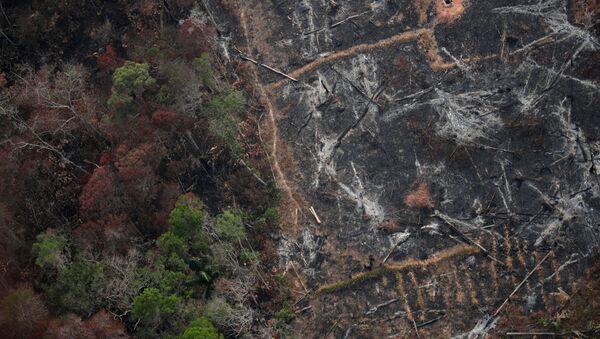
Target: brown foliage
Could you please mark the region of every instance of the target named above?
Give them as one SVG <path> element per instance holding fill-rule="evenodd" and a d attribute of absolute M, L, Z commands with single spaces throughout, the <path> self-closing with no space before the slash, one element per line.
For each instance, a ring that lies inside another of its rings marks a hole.
<path fill-rule="evenodd" d="M 116 213 L 122 211 L 124 204 L 124 199 L 118 188 L 116 177 L 111 168 L 107 166 L 103 166 L 95 169 L 92 175 L 84 187 L 80 197 L 80 214 L 87 219 L 95 219 L 107 214 Z"/>
<path fill-rule="evenodd" d="M 182 23 L 179 28 L 179 33 L 178 40 L 180 45 L 185 46 L 186 52 L 186 56 L 192 57 L 196 57 L 201 54 L 201 52 L 213 50 L 216 43 L 216 29 L 206 23 L 199 22 L 193 18 L 189 18 Z"/>
<path fill-rule="evenodd" d="M 48 328 L 45 334 L 45 338 L 54 339 L 92 339 L 101 338 L 105 339 L 122 338 L 130 337 L 126 334 L 124 324 L 116 319 L 105 310 L 101 310 L 88 320 L 84 321 L 76 315 L 71 314 L 65 317 L 57 318 L 50 321 Z"/>
<path fill-rule="evenodd" d="M 170 127 L 177 114 L 175 112 L 171 111 L 161 110 L 156 110 L 152 115 L 151 122 L 157 126 L 164 128 Z"/>
<path fill-rule="evenodd" d="M 413 191 L 406 195 L 404 199 L 404 203 L 408 206 L 414 208 L 432 208 L 435 206 L 431 195 L 429 191 L 429 185 L 425 182 L 421 182 L 418 186 L 416 190 Z"/>
<path fill-rule="evenodd" d="M 115 50 L 111 45 L 107 45 L 105 52 L 101 54 L 96 57 L 96 61 L 99 68 L 113 70 L 123 65 L 124 63 L 124 59 L 118 57 Z"/>

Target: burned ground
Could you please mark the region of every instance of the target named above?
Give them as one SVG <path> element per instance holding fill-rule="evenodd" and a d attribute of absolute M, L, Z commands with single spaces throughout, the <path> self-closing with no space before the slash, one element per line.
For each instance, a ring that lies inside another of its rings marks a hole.
<path fill-rule="evenodd" d="M 511 330 L 506 323 L 496 328 L 506 309 L 500 306 L 520 282 L 527 279 L 510 300 L 510 306 L 526 315 L 541 312 L 553 315 L 565 297 L 575 293 L 572 283 L 593 260 L 598 246 L 600 184 L 596 159 L 600 150 L 598 111 L 600 96 L 598 16 L 596 1 L 538 0 L 448 1 L 440 0 L 352 1 L 277 1 L 255 4 L 251 1 L 233 6 L 240 28 L 230 33 L 245 55 L 289 75 L 296 82 L 258 65 L 255 70 L 265 110 L 264 129 L 273 140 L 271 158 L 282 172 L 276 176 L 283 191 L 287 225 L 279 250 L 281 267 L 301 267 L 297 306 L 311 307 L 297 315 L 294 331 L 310 337 L 378 337 L 482 335 Z"/>

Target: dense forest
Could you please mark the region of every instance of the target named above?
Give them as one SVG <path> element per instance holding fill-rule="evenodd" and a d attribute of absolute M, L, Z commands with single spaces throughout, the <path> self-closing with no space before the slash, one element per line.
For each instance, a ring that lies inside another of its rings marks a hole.
<path fill-rule="evenodd" d="M 207 8 L 188 0 L 160 1 L 9 0 L 0 2 L 0 249 L 1 253 L 0 332 L 3 338 L 114 338 L 133 336 L 143 338 L 218 338 L 252 333 L 263 338 L 284 329 L 294 315 L 281 279 L 274 270 L 274 241 L 279 227 L 277 208 L 278 194 L 257 125 L 261 113 L 244 65 L 218 52 L 219 31 Z"/>

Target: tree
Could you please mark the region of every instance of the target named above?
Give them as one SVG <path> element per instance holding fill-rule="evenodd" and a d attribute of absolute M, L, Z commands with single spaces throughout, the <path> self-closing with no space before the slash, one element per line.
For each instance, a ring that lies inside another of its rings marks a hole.
<path fill-rule="evenodd" d="M 239 131 L 238 126 L 238 122 L 233 114 L 242 110 L 245 104 L 245 100 L 241 93 L 233 91 L 223 96 L 215 96 L 208 105 L 210 110 L 209 125 L 210 132 L 221 140 L 233 154 L 237 156 L 241 153 L 242 149 L 238 139 Z"/>
<path fill-rule="evenodd" d="M 176 312 L 178 306 L 181 302 L 181 298 L 175 294 L 165 295 L 157 288 L 146 288 L 142 293 L 134 299 L 132 311 L 134 316 L 144 322 L 154 327 L 158 326 L 172 314 Z"/>
<path fill-rule="evenodd" d="M 202 212 L 203 204 L 201 200 L 193 194 L 189 193 L 180 197 L 177 202 L 169 217 L 169 223 L 171 227 L 171 231 L 176 235 L 184 239 L 188 240 L 202 232 L 202 226 L 203 214 Z"/>
<path fill-rule="evenodd" d="M 126 333 L 124 324 L 118 320 L 108 312 L 106 310 L 102 309 L 94 315 L 83 324 L 86 331 L 91 334 L 90 338 L 124 338 L 128 337 Z"/>
<path fill-rule="evenodd" d="M 183 334 L 182 339 L 224 339 L 223 335 L 219 333 L 210 320 L 204 317 L 202 317 L 192 321 L 186 329 Z"/>
<path fill-rule="evenodd" d="M 67 241 L 65 237 L 59 234 L 54 230 L 48 230 L 45 232 L 40 234 L 36 237 L 36 241 L 32 246 L 32 250 L 35 260 L 36 265 L 42 268 L 46 267 L 50 267 L 57 270 L 61 270 L 68 265 L 68 257 L 66 253 Z"/>
<path fill-rule="evenodd" d="M 171 231 L 169 231 L 164 233 L 158 238 L 156 243 L 158 249 L 162 251 L 164 254 L 169 255 L 172 253 L 175 253 L 181 256 L 186 250 L 183 240 L 181 238 Z"/>
<path fill-rule="evenodd" d="M 108 214 L 117 214 L 123 211 L 125 203 L 123 195 L 119 190 L 119 186 L 117 182 L 115 174 L 109 166 L 103 166 L 95 169 L 92 175 L 84 187 L 80 196 L 80 213 L 83 218 L 88 219 L 97 219 Z"/>
<path fill-rule="evenodd" d="M 227 238 L 231 240 L 239 240 L 245 237 L 245 231 L 241 216 L 238 214 L 230 210 L 226 210 L 218 216 L 213 226 L 214 230 L 215 228 L 216 233 Z"/>
<path fill-rule="evenodd" d="M 74 312 L 85 317 L 91 315 L 96 308 L 99 301 L 97 297 L 99 292 L 104 285 L 105 275 L 103 267 L 97 262 L 90 260 L 86 260 L 81 257 L 77 257 L 71 265 L 60 272 L 55 280 L 48 283 L 44 288 L 48 303 L 55 307 L 60 312 Z"/>
<path fill-rule="evenodd" d="M 207 52 L 203 52 L 200 57 L 194 59 L 193 63 L 200 78 L 204 86 L 214 91 L 216 85 L 215 78 L 210 60 L 209 54 Z"/>
<path fill-rule="evenodd" d="M 113 75 L 113 79 L 112 94 L 107 103 L 110 109 L 115 110 L 115 116 L 118 120 L 134 113 L 137 107 L 135 99 L 140 97 L 145 89 L 149 86 L 153 85 L 156 81 L 149 75 L 149 65 L 144 63 L 138 63 L 126 61 L 124 65 L 116 69 Z"/>
<path fill-rule="evenodd" d="M 161 187 L 158 176 L 155 173 L 155 168 L 157 168 L 160 162 L 162 153 L 162 149 L 151 143 L 143 143 L 131 147 L 125 143 L 119 146 L 116 151 L 116 159 L 115 164 L 118 170 L 119 177 L 129 201 L 134 207 L 134 211 L 141 210 L 150 205 L 157 196 Z"/>

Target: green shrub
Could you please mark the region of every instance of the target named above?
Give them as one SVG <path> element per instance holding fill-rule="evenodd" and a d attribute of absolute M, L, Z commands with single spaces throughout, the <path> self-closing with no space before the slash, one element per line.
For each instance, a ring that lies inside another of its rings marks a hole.
<path fill-rule="evenodd" d="M 236 272 L 239 268 L 231 259 L 230 261 L 230 256 L 236 256 L 237 252 L 236 248 L 231 244 L 227 242 L 215 242 L 211 247 L 211 253 L 213 254 L 209 257 L 207 268 L 212 272 L 217 274 L 222 275 L 228 276 Z"/>
<path fill-rule="evenodd" d="M 49 266 L 56 268 L 63 268 L 66 264 L 65 250 L 67 245 L 66 238 L 58 234 L 51 230 L 45 232 L 38 235 L 35 242 L 32 247 L 32 251 L 35 258 L 35 264 L 40 267 Z"/>
<path fill-rule="evenodd" d="M 85 316 L 95 309 L 97 301 L 96 294 L 100 290 L 104 283 L 105 272 L 103 268 L 100 264 L 93 261 L 88 261 L 78 257 L 71 265 L 59 273 L 56 279 L 48 284 L 45 288 L 46 295 L 48 302 L 61 312 L 73 312 Z"/>
<path fill-rule="evenodd" d="M 267 208 L 263 214 L 263 218 L 264 218 L 267 224 L 275 226 L 279 225 L 279 216 L 278 212 L 276 208 L 270 207 L 271 208 Z"/>
<path fill-rule="evenodd" d="M 156 325 L 167 319 L 172 314 L 176 312 L 178 306 L 181 302 L 181 298 L 176 295 L 164 295 L 158 288 L 146 288 L 141 294 L 134 298 L 132 309 L 133 315 L 138 319 L 147 323 Z"/>
<path fill-rule="evenodd" d="M 286 324 L 291 322 L 295 317 L 295 315 L 293 311 L 289 305 L 285 304 L 279 312 L 277 312 L 276 317 L 278 321 L 279 322 L 286 323 Z"/>
<path fill-rule="evenodd" d="M 172 90 L 170 86 L 168 85 L 162 85 L 159 90 L 156 98 L 158 102 L 164 105 L 168 105 L 173 103 L 174 101 L 174 95 Z"/>
<path fill-rule="evenodd" d="M 209 128 L 210 132 L 221 140 L 233 154 L 239 154 L 242 148 L 238 140 L 238 123 L 233 114 L 242 111 L 245 105 L 245 100 L 241 92 L 232 92 L 223 96 L 217 96 L 213 97 L 208 106 L 209 113 Z"/>
<path fill-rule="evenodd" d="M 193 208 L 185 204 L 178 204 L 171 212 L 169 218 L 170 229 L 173 234 L 183 239 L 190 239 L 199 232 L 201 232 L 203 214 L 201 210 Z"/>
<path fill-rule="evenodd" d="M 204 86 L 212 90 L 216 89 L 215 88 L 215 79 L 212 66 L 210 62 L 209 55 L 206 51 L 199 57 L 194 59 L 193 63 Z"/>
<path fill-rule="evenodd" d="M 215 231 L 218 235 L 223 236 L 231 240 L 239 240 L 245 237 L 245 231 L 241 216 L 230 210 L 225 210 L 224 212 L 218 215 L 214 224 L 213 227 Z"/>
<path fill-rule="evenodd" d="M 185 251 L 185 246 L 183 240 L 172 231 L 169 231 L 164 233 L 158 238 L 156 243 L 159 250 L 168 255 L 175 253 L 181 256 Z"/>
<path fill-rule="evenodd" d="M 224 339 L 224 335 L 220 334 L 210 320 L 204 317 L 201 317 L 191 322 L 184 332 L 182 339 Z"/>
<path fill-rule="evenodd" d="M 242 151 L 242 147 L 238 139 L 238 132 L 237 121 L 230 113 L 225 113 L 221 115 L 212 116 L 209 120 L 209 128 L 210 132 L 220 140 L 233 155 L 239 155 Z"/>
<path fill-rule="evenodd" d="M 187 276 L 182 272 L 167 271 L 163 276 L 160 282 L 160 288 L 162 292 L 169 293 L 175 293 L 184 292 L 182 288 L 186 280 Z"/>
<path fill-rule="evenodd" d="M 237 113 L 242 111 L 245 105 L 245 100 L 241 92 L 233 91 L 223 96 L 215 96 L 211 101 L 209 105 L 211 112 L 215 115 L 220 115 Z"/>
<path fill-rule="evenodd" d="M 258 260 L 259 256 L 259 253 L 250 249 L 247 249 L 245 248 L 240 251 L 240 255 L 239 256 L 242 261 L 251 262 Z"/>
<path fill-rule="evenodd" d="M 537 324 L 541 326 L 550 331 L 559 332 L 561 332 L 563 328 L 562 324 L 560 319 L 539 318 L 536 321 Z"/>

